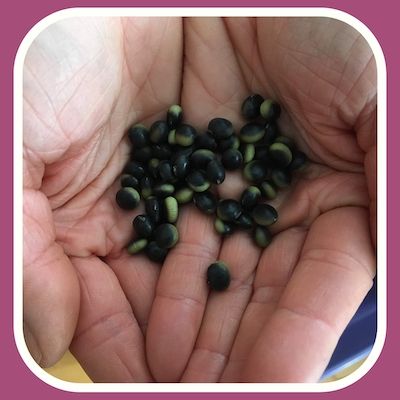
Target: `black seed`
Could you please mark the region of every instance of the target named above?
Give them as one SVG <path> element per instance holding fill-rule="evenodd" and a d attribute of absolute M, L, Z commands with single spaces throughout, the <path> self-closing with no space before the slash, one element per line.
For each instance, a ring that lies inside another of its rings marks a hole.
<path fill-rule="evenodd" d="M 122 187 L 132 187 L 136 189 L 140 188 L 139 187 L 139 180 L 133 176 L 128 174 L 123 174 L 121 177 L 120 183 Z"/>
<path fill-rule="evenodd" d="M 151 142 L 156 144 L 167 143 L 168 139 L 169 130 L 168 125 L 166 121 L 161 120 L 153 123 L 150 129 L 149 137 Z"/>
<path fill-rule="evenodd" d="M 276 142 L 269 147 L 269 155 L 276 165 L 283 168 L 288 166 L 291 163 L 292 159 L 292 153 L 288 146 L 282 143 Z"/>
<path fill-rule="evenodd" d="M 215 195 L 211 192 L 209 191 L 204 191 L 206 192 L 199 193 L 195 193 L 193 197 L 194 203 L 198 209 L 207 214 L 214 214 L 216 210 L 217 206 L 217 199 Z"/>
<path fill-rule="evenodd" d="M 225 171 L 224 167 L 220 161 L 216 159 L 214 159 L 207 164 L 206 173 L 207 177 L 210 182 L 218 185 L 222 183 L 225 179 Z"/>
<path fill-rule="evenodd" d="M 172 196 L 169 196 L 164 199 L 164 214 L 166 218 L 166 220 L 170 223 L 176 223 L 178 216 L 179 211 L 178 204 L 177 200 Z"/>
<path fill-rule="evenodd" d="M 174 185 L 167 183 L 163 184 L 159 184 L 153 187 L 153 192 L 155 196 L 163 198 L 169 196 L 174 193 L 175 189 Z"/>
<path fill-rule="evenodd" d="M 272 235 L 268 229 L 266 227 L 262 226 L 256 226 L 256 227 L 253 232 L 253 239 L 257 246 L 261 248 L 265 248 L 271 243 L 272 239 Z"/>
<path fill-rule="evenodd" d="M 243 212 L 238 218 L 238 219 L 234 221 L 236 226 L 237 226 L 243 229 L 250 229 L 254 226 L 254 222 L 252 218 L 249 214 Z"/>
<path fill-rule="evenodd" d="M 262 96 L 258 94 L 254 94 L 246 98 L 242 104 L 241 111 L 245 119 L 253 119 L 257 118 L 260 114 L 260 107 L 264 100 Z"/>
<path fill-rule="evenodd" d="M 150 175 L 153 179 L 158 179 L 159 175 L 158 173 L 158 169 L 160 162 L 158 159 L 154 158 L 153 158 L 149 160 L 148 165 L 148 171 Z"/>
<path fill-rule="evenodd" d="M 224 139 L 218 142 L 218 149 L 221 153 L 229 149 L 238 149 L 240 145 L 240 141 L 238 137 L 236 135 L 232 135 L 226 139 Z"/>
<path fill-rule="evenodd" d="M 176 146 L 175 149 L 174 153 L 171 156 L 171 158 L 173 162 L 179 157 L 183 155 L 190 157 L 192 153 L 196 150 L 194 145 L 186 147 L 179 146 Z"/>
<path fill-rule="evenodd" d="M 273 121 L 269 122 L 265 125 L 265 133 L 264 140 L 267 145 L 273 142 L 280 133 L 278 125 Z"/>
<path fill-rule="evenodd" d="M 222 221 L 231 222 L 235 221 L 240 215 L 242 211 L 241 205 L 238 201 L 231 199 L 224 199 L 226 200 L 222 200 L 218 203 L 217 210 L 217 215 Z"/>
<path fill-rule="evenodd" d="M 138 236 L 142 238 L 148 238 L 152 235 L 155 225 L 153 221 L 148 215 L 143 215 L 143 214 L 135 217 L 133 221 L 133 227 Z"/>
<path fill-rule="evenodd" d="M 194 142 L 197 134 L 195 128 L 187 124 L 182 124 L 176 129 L 175 136 L 175 143 L 181 146 L 186 147 L 193 145 Z"/>
<path fill-rule="evenodd" d="M 233 149 L 227 149 L 222 155 L 221 160 L 224 167 L 228 170 L 235 170 L 241 167 L 243 163 L 243 158 L 242 154 L 239 150 Z"/>
<path fill-rule="evenodd" d="M 164 248 L 169 248 L 173 247 L 178 242 L 179 236 L 177 228 L 173 224 L 165 223 L 160 225 L 155 229 L 154 233 L 154 237 L 156 242 L 159 247 Z"/>
<path fill-rule="evenodd" d="M 176 131 L 174 128 L 172 131 L 171 129 L 168 135 L 168 144 L 172 145 L 176 144 L 175 137 Z"/>
<path fill-rule="evenodd" d="M 127 163 L 124 169 L 124 172 L 133 176 L 137 179 L 141 179 L 145 174 L 145 170 L 143 166 L 139 163 L 135 161 L 131 161 Z"/>
<path fill-rule="evenodd" d="M 179 179 L 184 179 L 187 175 L 189 173 L 190 167 L 189 158 L 187 155 L 181 154 L 183 155 L 178 156 L 174 162 L 172 169 L 175 176 Z"/>
<path fill-rule="evenodd" d="M 254 144 L 243 144 L 240 146 L 240 150 L 242 154 L 244 164 L 246 164 L 253 160 L 255 156 L 255 148 Z"/>
<path fill-rule="evenodd" d="M 170 106 L 167 112 L 167 122 L 169 129 L 174 129 L 179 126 L 182 120 L 183 116 L 183 114 L 182 109 L 180 105 L 175 104 L 175 105 Z"/>
<path fill-rule="evenodd" d="M 246 179 L 252 182 L 258 182 L 262 181 L 266 177 L 267 173 L 268 172 L 264 162 L 254 160 L 245 165 L 244 169 L 243 170 L 243 174 Z"/>
<path fill-rule="evenodd" d="M 297 151 L 294 152 L 292 161 L 288 168 L 293 171 L 294 170 L 300 170 L 304 167 L 307 162 L 307 156 L 302 152 L 297 150 Z"/>
<path fill-rule="evenodd" d="M 242 142 L 247 143 L 255 143 L 261 140 L 264 136 L 265 132 L 265 128 L 262 124 L 254 123 L 248 123 L 242 127 L 240 131 L 239 136 Z"/>
<path fill-rule="evenodd" d="M 152 149 L 149 145 L 144 147 L 135 149 L 136 148 L 133 149 L 131 155 L 132 159 L 139 162 L 144 163 L 148 162 L 152 157 L 153 153 Z"/>
<path fill-rule="evenodd" d="M 279 118 L 279 117 L 281 113 L 281 109 L 280 105 L 276 102 L 270 99 L 266 99 L 260 106 L 260 113 L 263 118 L 267 121 L 273 121 Z"/>
<path fill-rule="evenodd" d="M 198 149 L 193 152 L 190 157 L 190 163 L 193 168 L 205 169 L 209 162 L 215 159 L 215 154 L 213 151 L 206 149 Z"/>
<path fill-rule="evenodd" d="M 200 171 L 197 170 L 192 172 L 187 176 L 186 181 L 191 189 L 195 191 L 196 192 L 202 192 L 206 190 L 210 187 L 210 184 L 207 179 L 204 173 Z"/>
<path fill-rule="evenodd" d="M 163 182 L 173 182 L 175 179 L 174 172 L 173 174 L 172 166 L 171 162 L 167 160 L 164 160 L 159 163 L 158 169 L 158 173 Z"/>
<path fill-rule="evenodd" d="M 208 125 L 208 129 L 217 141 L 225 139 L 232 135 L 234 131 L 232 123 L 228 120 L 224 118 L 215 118 L 210 121 Z"/>
<path fill-rule="evenodd" d="M 269 200 L 272 200 L 276 198 L 277 194 L 276 190 L 274 186 L 271 182 L 265 181 L 260 184 L 260 189 L 262 196 Z"/>
<path fill-rule="evenodd" d="M 207 270 L 207 283 L 212 290 L 221 291 L 227 289 L 230 283 L 230 273 L 228 268 L 226 264 L 221 261 L 217 261 L 209 266 Z"/>
<path fill-rule="evenodd" d="M 161 145 L 155 144 L 157 145 L 153 145 L 152 150 L 152 156 L 156 158 L 161 160 L 170 159 L 172 154 L 170 147 L 168 144 L 159 144 Z"/>
<path fill-rule="evenodd" d="M 144 199 L 146 199 L 150 196 L 152 195 L 153 179 L 149 176 L 144 176 L 140 181 L 141 194 Z"/>
<path fill-rule="evenodd" d="M 140 124 L 137 124 L 133 126 L 128 130 L 128 136 L 131 143 L 135 148 L 141 148 L 147 145 L 149 140 L 149 134 L 148 130 L 144 125 Z"/>
<path fill-rule="evenodd" d="M 161 221 L 162 215 L 161 203 L 160 202 L 156 197 L 152 196 L 145 200 L 145 209 L 147 214 L 155 224 L 157 224 Z"/>
<path fill-rule="evenodd" d="M 175 192 L 175 197 L 178 203 L 181 204 L 185 204 L 191 202 L 194 194 L 193 190 L 187 187 L 183 187 Z"/>
<path fill-rule="evenodd" d="M 116 194 L 116 201 L 118 205 L 121 209 L 128 210 L 129 210 L 133 209 L 137 207 L 140 201 L 140 196 L 137 190 L 131 187 L 122 187 Z"/>
<path fill-rule="evenodd" d="M 150 241 L 146 247 L 145 252 L 147 256 L 150 260 L 159 263 L 165 262 L 164 261 L 168 253 L 168 249 L 163 248 L 159 247 L 155 241 Z"/>
<path fill-rule="evenodd" d="M 195 140 L 195 147 L 199 149 L 207 149 L 215 151 L 217 148 L 217 143 L 214 137 L 208 132 L 205 133 L 197 136 Z"/>
<path fill-rule="evenodd" d="M 252 209 L 251 214 L 253 219 L 258 225 L 267 226 L 271 225 L 277 221 L 278 217 L 277 210 L 276 212 L 275 208 L 267 204 L 258 204 Z"/>
<path fill-rule="evenodd" d="M 292 152 L 296 150 L 296 146 L 293 140 L 293 139 L 283 135 L 279 135 L 274 139 L 274 143 L 282 143 L 286 145 Z"/>
<path fill-rule="evenodd" d="M 141 239 L 138 239 L 131 241 L 127 247 L 127 250 L 129 254 L 135 254 L 145 249 L 146 245 L 147 247 L 148 240 L 144 238 L 139 238 Z"/>
<path fill-rule="evenodd" d="M 288 170 L 280 169 L 276 168 L 272 170 L 271 175 L 271 179 L 274 184 L 279 188 L 284 188 L 288 187 L 291 183 L 291 176 Z"/>
<path fill-rule="evenodd" d="M 214 227 L 217 233 L 224 236 L 227 236 L 233 233 L 234 229 L 234 228 L 233 224 L 220 220 L 222 219 L 216 218 L 214 222 Z"/>
<path fill-rule="evenodd" d="M 267 146 L 256 146 L 255 150 L 254 159 L 257 160 L 262 161 L 265 163 L 269 162 L 270 160 L 269 151 L 269 147 Z"/>
<path fill-rule="evenodd" d="M 249 186 L 249 187 L 245 189 L 242 193 L 240 201 L 242 207 L 246 210 L 252 210 L 254 207 L 258 202 L 261 197 L 261 193 L 260 189 L 255 186 Z"/>

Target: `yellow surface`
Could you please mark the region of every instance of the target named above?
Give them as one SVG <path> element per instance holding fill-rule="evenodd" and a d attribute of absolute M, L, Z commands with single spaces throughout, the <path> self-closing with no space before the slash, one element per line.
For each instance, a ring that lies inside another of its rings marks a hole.
<path fill-rule="evenodd" d="M 86 374 L 80 365 L 70 352 L 68 351 L 59 362 L 52 367 L 45 369 L 45 371 L 57 378 L 65 381 L 81 383 L 90 383 L 92 382 Z M 338 373 L 327 379 L 323 381 L 325 382 L 334 381 L 342 378 L 350 374 L 356 370 L 365 361 L 362 360 L 344 369 Z"/>

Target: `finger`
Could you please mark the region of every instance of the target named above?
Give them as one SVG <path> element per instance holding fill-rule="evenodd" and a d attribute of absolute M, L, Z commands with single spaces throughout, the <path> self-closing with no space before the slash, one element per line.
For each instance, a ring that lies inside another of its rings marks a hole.
<path fill-rule="evenodd" d="M 256 382 L 313 382 L 319 379 L 329 361 L 339 338 L 349 321 L 356 311 L 372 284 L 376 262 L 370 239 L 367 211 L 353 206 L 330 211 L 319 217 L 312 226 L 307 237 L 299 262 L 274 314 L 264 327 L 250 354 L 240 380 Z"/>
<path fill-rule="evenodd" d="M 24 291 L 23 295 L 24 333 L 27 346 L 33 357 L 42 367 L 48 367 L 58 361 L 68 348 L 74 334 L 79 311 L 79 286 L 75 272 L 68 258 L 60 245 L 55 242 L 55 232 L 50 208 L 47 198 L 38 191 L 24 189 L 24 274 L 23 279 Z"/>
<path fill-rule="evenodd" d="M 263 327 L 275 310 L 282 293 L 291 276 L 298 259 L 306 234 L 304 229 L 296 228 L 292 228 L 277 234 L 269 247 L 265 249 L 260 259 L 256 274 L 254 281 L 254 291 L 251 299 L 245 311 L 227 364 L 221 380 L 225 382 L 236 382 L 251 349 L 258 337 Z"/>
<path fill-rule="evenodd" d="M 252 242 L 250 235 L 244 232 L 239 232 L 224 240 L 219 257 L 224 262 L 228 265 L 231 276 L 231 282 L 227 290 L 223 292 L 211 292 L 208 298 L 206 309 L 194 350 L 182 379 L 183 382 L 217 382 L 220 377 L 225 366 L 242 317 L 251 295 L 255 269 L 258 263 L 260 251 Z"/>
<path fill-rule="evenodd" d="M 144 347 L 144 339 L 130 306 L 112 270 L 97 257 L 71 258 L 78 274 L 81 291 L 81 307 L 76 334 L 71 345 L 71 350 L 92 380 L 96 382 L 148 382 L 152 380 L 151 376 L 146 366 Z"/>
<path fill-rule="evenodd" d="M 211 218 L 207 218 L 193 207 L 184 209 L 178 223 L 178 229 L 180 236 L 179 243 L 168 255 L 162 268 L 149 321 L 146 344 L 148 361 L 152 372 L 157 381 L 178 382 L 193 350 L 203 316 L 208 293 L 206 282 L 206 268 L 214 261 L 219 251 L 220 241 L 214 230 Z"/>

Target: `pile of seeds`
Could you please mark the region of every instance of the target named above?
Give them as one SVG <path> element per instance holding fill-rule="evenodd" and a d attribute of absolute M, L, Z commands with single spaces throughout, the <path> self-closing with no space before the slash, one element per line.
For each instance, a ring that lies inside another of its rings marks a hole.
<path fill-rule="evenodd" d="M 291 138 L 281 135 L 276 122 L 281 112 L 280 104 L 256 94 L 246 98 L 241 107 L 242 116 L 248 121 L 236 135 L 232 123 L 224 118 L 215 118 L 209 121 L 207 131 L 199 135 L 193 126 L 183 122 L 183 114 L 180 105 L 173 105 L 168 109 L 166 119 L 154 122 L 148 130 L 143 124 L 136 124 L 129 129 L 128 135 L 133 147 L 130 160 L 125 167 L 121 180 L 121 188 L 116 195 L 116 201 L 122 209 L 130 210 L 137 207 L 141 199 L 144 199 L 146 213 L 136 217 L 132 223 L 137 236 L 127 247 L 128 253 L 133 254 L 144 251 L 150 260 L 162 263 L 169 251 L 179 241 L 179 233 L 176 227 L 180 206 L 192 202 L 205 214 L 215 215 L 214 228 L 221 235 L 230 235 L 237 229 L 248 230 L 259 247 L 264 248 L 268 246 L 272 238 L 268 227 L 277 221 L 278 215 L 274 207 L 262 201 L 275 199 L 278 190 L 290 185 L 293 171 L 300 169 L 306 162 L 306 155 L 297 149 Z M 243 176 L 250 184 L 243 192 L 239 201 L 234 199 L 220 199 L 213 188 L 223 183 L 226 170 L 231 171 L 241 169 Z"/>

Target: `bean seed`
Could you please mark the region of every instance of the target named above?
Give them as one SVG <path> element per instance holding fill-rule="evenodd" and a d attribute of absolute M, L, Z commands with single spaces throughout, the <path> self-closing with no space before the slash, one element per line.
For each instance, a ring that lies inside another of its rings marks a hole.
<path fill-rule="evenodd" d="M 159 201 L 156 197 L 152 196 L 145 200 L 145 209 L 147 214 L 155 224 L 157 224 L 161 221 L 162 215 L 161 205 Z"/>
<path fill-rule="evenodd" d="M 255 143 L 259 141 L 263 138 L 265 133 L 265 129 L 263 125 L 262 124 L 254 123 L 248 123 L 241 128 L 239 135 L 242 142 L 247 143 Z"/>
<path fill-rule="evenodd" d="M 307 157 L 303 152 L 296 150 L 293 155 L 293 158 L 291 163 L 288 168 L 293 171 L 294 170 L 299 170 L 303 169 L 307 162 Z"/>
<path fill-rule="evenodd" d="M 228 170 L 235 170 L 239 168 L 240 168 L 243 163 L 243 158 L 242 154 L 239 150 L 233 149 L 227 149 L 222 155 L 221 160 L 224 167 Z"/>
<path fill-rule="evenodd" d="M 145 249 L 146 245 L 147 247 L 148 240 L 144 238 L 140 238 L 142 239 L 133 240 L 127 247 L 127 250 L 129 254 L 135 254 Z"/>
<path fill-rule="evenodd" d="M 279 188 L 285 188 L 289 186 L 290 186 L 291 180 L 291 176 L 289 172 L 289 171 L 282 169 L 274 168 L 271 173 L 271 179 L 275 186 Z"/>
<path fill-rule="evenodd" d="M 139 162 L 143 163 L 147 163 L 152 157 L 153 153 L 152 148 L 149 146 L 145 146 L 141 148 L 134 148 L 131 155 L 132 159 Z"/>
<path fill-rule="evenodd" d="M 169 248 L 174 247 L 178 240 L 179 240 L 179 236 L 177 228 L 173 224 L 165 223 L 160 225 L 155 229 L 154 233 L 154 237 L 157 245 L 162 248 Z"/>
<path fill-rule="evenodd" d="M 149 140 L 149 134 L 148 130 L 144 125 L 140 124 L 136 124 L 131 127 L 128 132 L 128 136 L 131 143 L 135 148 L 141 148 L 147 145 Z"/>
<path fill-rule="evenodd" d="M 214 227 L 217 233 L 223 236 L 227 236 L 233 233 L 234 229 L 233 228 L 233 224 L 220 220 L 222 219 L 216 218 L 214 221 Z"/>
<path fill-rule="evenodd" d="M 172 223 L 176 223 L 178 216 L 179 209 L 177 200 L 172 196 L 169 196 L 164 199 L 164 213 L 166 217 L 167 222 Z"/>
<path fill-rule="evenodd" d="M 150 241 L 146 247 L 145 251 L 148 258 L 152 261 L 159 263 L 163 263 L 168 253 L 168 249 L 163 248 L 159 247 L 155 241 Z"/>
<path fill-rule="evenodd" d="M 231 135 L 231 136 L 218 142 L 218 149 L 221 153 L 229 149 L 238 149 L 240 145 L 240 141 L 238 137 L 235 135 Z"/>
<path fill-rule="evenodd" d="M 124 169 L 124 172 L 131 175 L 140 180 L 145 175 L 145 171 L 142 165 L 142 164 L 139 163 L 135 161 L 131 161 L 127 163 Z"/>
<path fill-rule="evenodd" d="M 161 160 L 170 159 L 172 155 L 171 149 L 169 145 L 167 144 L 157 144 L 152 146 L 152 156 Z"/>
<path fill-rule="evenodd" d="M 217 143 L 214 137 L 208 132 L 206 132 L 206 133 L 198 135 L 195 140 L 195 144 L 196 148 L 201 149 L 206 149 L 215 151 L 217 148 Z"/>
<path fill-rule="evenodd" d="M 153 221 L 148 215 L 145 215 L 141 214 L 143 215 L 138 215 L 134 218 L 133 223 L 133 227 L 138 236 L 142 238 L 148 238 L 152 235 L 155 225 Z"/>
<path fill-rule="evenodd" d="M 254 94 L 246 98 L 242 104 L 241 111 L 245 119 L 253 119 L 257 118 L 260 114 L 260 107 L 264 100 L 262 96 L 258 94 Z"/>
<path fill-rule="evenodd" d="M 245 189 L 242 193 L 240 201 L 242 207 L 246 210 L 252 210 L 254 207 L 258 202 L 261 197 L 261 192 L 259 188 L 255 186 L 249 186 L 249 187 Z"/>
<path fill-rule="evenodd" d="M 205 191 L 201 193 L 195 193 L 193 197 L 194 203 L 198 209 L 207 214 L 214 214 L 217 208 L 217 200 L 215 196 L 212 192 L 208 191 Z"/>
<path fill-rule="evenodd" d="M 243 229 L 250 229 L 253 227 L 254 223 L 254 222 L 251 216 L 248 214 L 244 212 L 242 212 L 238 218 L 234 221 L 236 226 L 237 226 Z"/>
<path fill-rule="evenodd" d="M 276 142 L 269 147 L 269 154 L 270 156 L 277 166 L 282 167 L 286 167 L 291 163 L 292 159 L 292 153 L 288 146 L 282 143 Z"/>
<path fill-rule="evenodd" d="M 175 137 L 175 143 L 181 146 L 186 147 L 193 145 L 194 142 L 197 134 L 196 130 L 191 126 L 187 124 L 181 124 L 176 130 Z"/>
<path fill-rule="evenodd" d="M 190 163 L 193 168 L 201 169 L 205 169 L 209 162 L 215 159 L 215 154 L 213 151 L 206 149 L 199 149 L 194 151 L 190 157 Z"/>
<path fill-rule="evenodd" d="M 156 144 L 167 143 L 168 139 L 169 129 L 168 125 L 166 121 L 161 120 L 153 123 L 150 129 L 149 137 L 151 142 Z"/>
<path fill-rule="evenodd" d="M 260 189 L 262 196 L 269 200 L 272 200 L 276 198 L 277 194 L 276 190 L 272 183 L 268 181 L 265 181 L 260 184 Z"/>
<path fill-rule="evenodd" d="M 243 144 L 240 148 L 240 150 L 243 156 L 243 163 L 246 164 L 253 160 L 255 156 L 255 148 L 254 144 Z"/>
<path fill-rule="evenodd" d="M 199 171 L 200 170 L 197 170 L 193 171 L 187 176 L 186 181 L 189 186 L 193 191 L 198 192 L 203 192 L 208 189 L 209 189 L 210 185 L 210 183 L 207 179 L 203 172 Z"/>
<path fill-rule="evenodd" d="M 258 225 L 267 226 L 271 225 L 277 221 L 278 217 L 277 210 L 276 212 L 275 208 L 270 205 L 266 204 L 258 204 L 252 209 L 251 214 L 253 219 Z"/>
<path fill-rule="evenodd" d="M 169 129 L 174 129 L 179 126 L 183 118 L 183 114 L 182 109 L 180 105 L 175 104 L 175 105 L 170 106 L 167 112 L 167 122 Z"/>
<path fill-rule="evenodd" d="M 137 190 L 131 187 L 123 187 L 117 192 L 116 197 L 116 201 L 118 205 L 121 209 L 127 210 L 131 210 L 137 207 L 140 201 L 140 196 Z"/>
<path fill-rule="evenodd" d="M 266 227 L 262 226 L 256 226 L 253 232 L 253 239 L 257 246 L 261 248 L 265 248 L 270 244 L 272 240 L 272 236 L 270 232 Z"/>
<path fill-rule="evenodd" d="M 207 270 L 207 283 L 212 290 L 221 291 L 227 289 L 230 283 L 230 273 L 228 268 L 226 264 L 221 261 L 217 261 L 209 266 Z"/>
<path fill-rule="evenodd" d="M 153 189 L 152 191 L 153 183 L 153 179 L 149 176 L 145 176 L 140 180 L 141 196 L 145 199 L 152 195 Z"/>
<path fill-rule="evenodd" d="M 215 118 L 210 121 L 208 125 L 208 129 L 217 141 L 228 138 L 229 136 L 233 135 L 234 131 L 232 123 L 228 120 L 224 118 Z"/>
<path fill-rule="evenodd" d="M 172 170 L 176 178 L 180 179 L 184 179 L 187 175 L 188 174 L 190 169 L 189 159 L 190 158 L 186 155 L 183 154 L 176 158 L 172 167 Z"/>
<path fill-rule="evenodd" d="M 176 199 L 179 204 L 185 204 L 191 202 L 193 198 L 194 193 L 193 190 L 187 187 L 184 187 L 176 191 L 175 196 Z"/>
<path fill-rule="evenodd" d="M 241 205 L 238 201 L 231 199 L 224 199 L 219 202 L 217 208 L 217 216 L 223 221 L 228 222 L 232 222 L 236 220 L 240 215 L 242 211 Z"/>
<path fill-rule="evenodd" d="M 169 196 L 174 193 L 175 189 L 174 185 L 167 183 L 163 183 L 165 184 L 159 184 L 153 187 L 153 192 L 155 196 L 163 198 Z"/>
<path fill-rule="evenodd" d="M 175 135 L 176 137 L 176 131 L 174 128 L 172 131 L 171 129 L 168 135 L 168 144 L 172 145 L 176 144 Z"/>
<path fill-rule="evenodd" d="M 281 113 L 281 109 L 280 105 L 276 102 L 270 99 L 266 99 L 260 106 L 260 113 L 263 118 L 267 121 L 273 121 L 279 118 L 279 117 Z"/>
<path fill-rule="evenodd" d="M 252 182 L 258 182 L 263 181 L 267 174 L 267 169 L 264 163 L 260 161 L 254 160 L 245 165 L 244 169 L 243 170 L 243 174 L 246 179 Z"/>
<path fill-rule="evenodd" d="M 158 169 L 158 173 L 163 182 L 172 182 L 176 179 L 175 178 L 173 171 L 171 162 L 167 160 L 162 160 L 159 164 Z"/>
<path fill-rule="evenodd" d="M 206 173 L 207 177 L 210 182 L 218 185 L 222 183 L 225 179 L 225 171 L 224 167 L 220 161 L 216 159 L 214 159 L 207 164 Z"/>
<path fill-rule="evenodd" d="M 136 189 L 140 188 L 139 187 L 139 180 L 133 176 L 128 174 L 124 174 L 121 176 L 120 183 L 122 187 L 132 187 Z"/>

